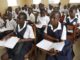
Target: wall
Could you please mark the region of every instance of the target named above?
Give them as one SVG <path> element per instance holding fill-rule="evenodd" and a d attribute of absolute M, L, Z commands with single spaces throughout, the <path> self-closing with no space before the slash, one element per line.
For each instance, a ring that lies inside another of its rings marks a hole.
<path fill-rule="evenodd" d="M 64 7 L 64 5 L 69 3 L 69 0 L 61 0 L 62 7 L 63 5 Z M 26 0 L 26 4 L 29 5 L 33 4 L 32 3 L 32 0 Z M 48 5 L 48 0 L 42 0 L 42 3 L 46 5 L 47 7 Z"/>
<path fill-rule="evenodd" d="M 0 0 L 0 12 L 3 14 L 4 13 L 6 8 L 8 7 L 7 0 Z M 19 6 L 22 6 L 27 3 L 25 1 L 27 0 L 17 0 Z M 15 8 L 14 6 L 13 9 Z"/>

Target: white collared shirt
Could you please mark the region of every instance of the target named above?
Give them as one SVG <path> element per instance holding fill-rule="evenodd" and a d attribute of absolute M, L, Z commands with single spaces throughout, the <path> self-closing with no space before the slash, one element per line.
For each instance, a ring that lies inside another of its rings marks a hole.
<path fill-rule="evenodd" d="M 69 22 L 71 22 L 76 18 L 78 17 L 76 17 L 72 19 L 69 17 L 67 18 L 69 18 Z M 73 22 L 73 25 L 76 25 L 78 22 L 78 20 L 76 24 L 76 22 Z M 67 23 L 66 20 L 67 19 L 64 19 L 64 23 Z"/>
<path fill-rule="evenodd" d="M 27 25 L 27 28 L 25 32 L 23 37 L 26 38 L 35 38 L 33 30 L 31 26 L 29 25 Z M 18 31 L 20 32 L 21 31 L 26 27 L 27 21 L 25 21 L 24 25 L 20 30 L 20 26 L 18 24 Z"/>
<path fill-rule="evenodd" d="M 16 21 L 12 19 L 12 20 L 9 21 L 7 18 L 6 23 L 6 28 L 10 30 L 15 30 L 17 25 Z"/>
<path fill-rule="evenodd" d="M 50 20 L 49 16 L 43 16 L 45 17 L 38 16 L 38 20 L 37 18 L 38 24 L 36 24 L 37 29 L 38 28 L 42 28 L 44 24 L 46 26 L 47 26 Z"/>
<path fill-rule="evenodd" d="M 31 15 L 27 14 L 27 20 L 30 20 L 31 22 L 35 22 L 35 17 L 33 13 L 29 14 Z"/>
<path fill-rule="evenodd" d="M 66 28 L 67 27 L 63 26 L 63 32 L 62 30 L 61 40 L 66 40 L 67 38 L 67 33 Z M 53 31 L 54 32 L 58 31 L 56 30 L 61 30 L 62 26 L 61 28 L 61 24 L 60 21 L 57 28 L 53 30 L 54 26 L 53 28 L 51 24 L 49 25 Z M 47 26 L 46 29 L 45 28 L 44 32 L 47 33 Z"/>

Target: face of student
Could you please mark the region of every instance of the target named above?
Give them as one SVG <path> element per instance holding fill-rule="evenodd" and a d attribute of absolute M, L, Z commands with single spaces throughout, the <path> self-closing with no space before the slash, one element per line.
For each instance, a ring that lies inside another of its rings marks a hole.
<path fill-rule="evenodd" d="M 59 13 L 56 13 L 51 19 L 50 23 L 51 21 L 51 23 L 54 27 L 58 25 L 58 22 L 60 19 Z"/>
<path fill-rule="evenodd" d="M 75 16 L 76 11 L 74 10 L 73 10 L 69 12 L 70 17 L 72 18 L 76 17 Z"/>
<path fill-rule="evenodd" d="M 24 22 L 25 20 L 23 15 L 22 15 L 18 17 L 17 22 L 17 23 L 21 25 L 25 23 Z"/>

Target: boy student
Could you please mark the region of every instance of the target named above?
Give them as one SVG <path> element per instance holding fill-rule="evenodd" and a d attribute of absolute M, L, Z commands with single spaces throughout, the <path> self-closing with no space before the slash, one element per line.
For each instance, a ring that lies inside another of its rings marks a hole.
<path fill-rule="evenodd" d="M 28 24 L 28 21 L 26 21 L 27 18 L 25 13 L 21 12 L 22 13 L 19 13 L 17 21 L 17 26 L 14 33 L 9 34 L 8 36 L 3 39 L 7 39 L 13 35 L 21 39 L 19 41 L 13 49 L 11 49 L 7 48 L 7 52 L 9 57 L 8 56 L 7 60 L 10 58 L 13 60 L 24 60 L 24 58 L 25 54 L 26 54 L 31 50 L 34 38 L 35 38 L 34 35 L 32 27 Z"/>
<path fill-rule="evenodd" d="M 45 28 L 44 35 L 44 39 L 46 39 L 50 41 L 58 43 L 56 42 L 64 42 L 65 44 L 65 45 L 62 51 L 59 51 L 61 52 L 54 50 L 56 49 L 52 49 L 48 52 L 52 53 L 55 52 L 59 54 L 52 55 L 48 54 L 47 53 L 46 60 L 72 60 L 72 57 L 71 52 L 72 52 L 71 48 L 70 44 L 71 45 L 70 41 L 67 40 L 66 27 L 63 23 L 62 25 L 59 21 L 60 19 L 60 13 L 57 11 L 53 11 L 51 14 L 50 18 L 50 22 L 46 29 Z"/>

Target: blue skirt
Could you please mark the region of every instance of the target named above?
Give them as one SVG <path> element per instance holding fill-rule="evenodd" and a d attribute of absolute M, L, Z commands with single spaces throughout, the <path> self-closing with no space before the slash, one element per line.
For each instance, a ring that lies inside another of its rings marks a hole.
<path fill-rule="evenodd" d="M 11 59 L 14 60 L 24 60 L 24 58 L 25 54 L 26 54 L 31 50 L 32 46 L 32 42 L 25 42 L 23 43 L 18 43 L 15 47 L 14 49 L 7 49 L 8 54 Z M 22 45 L 22 46 L 19 45 L 23 44 Z"/>
<path fill-rule="evenodd" d="M 66 40 L 65 43 L 65 47 L 64 45 L 63 51 L 62 51 L 58 54 L 54 56 L 47 55 L 46 60 L 72 60 L 72 50 L 71 45 L 72 45 L 70 41 Z"/>

